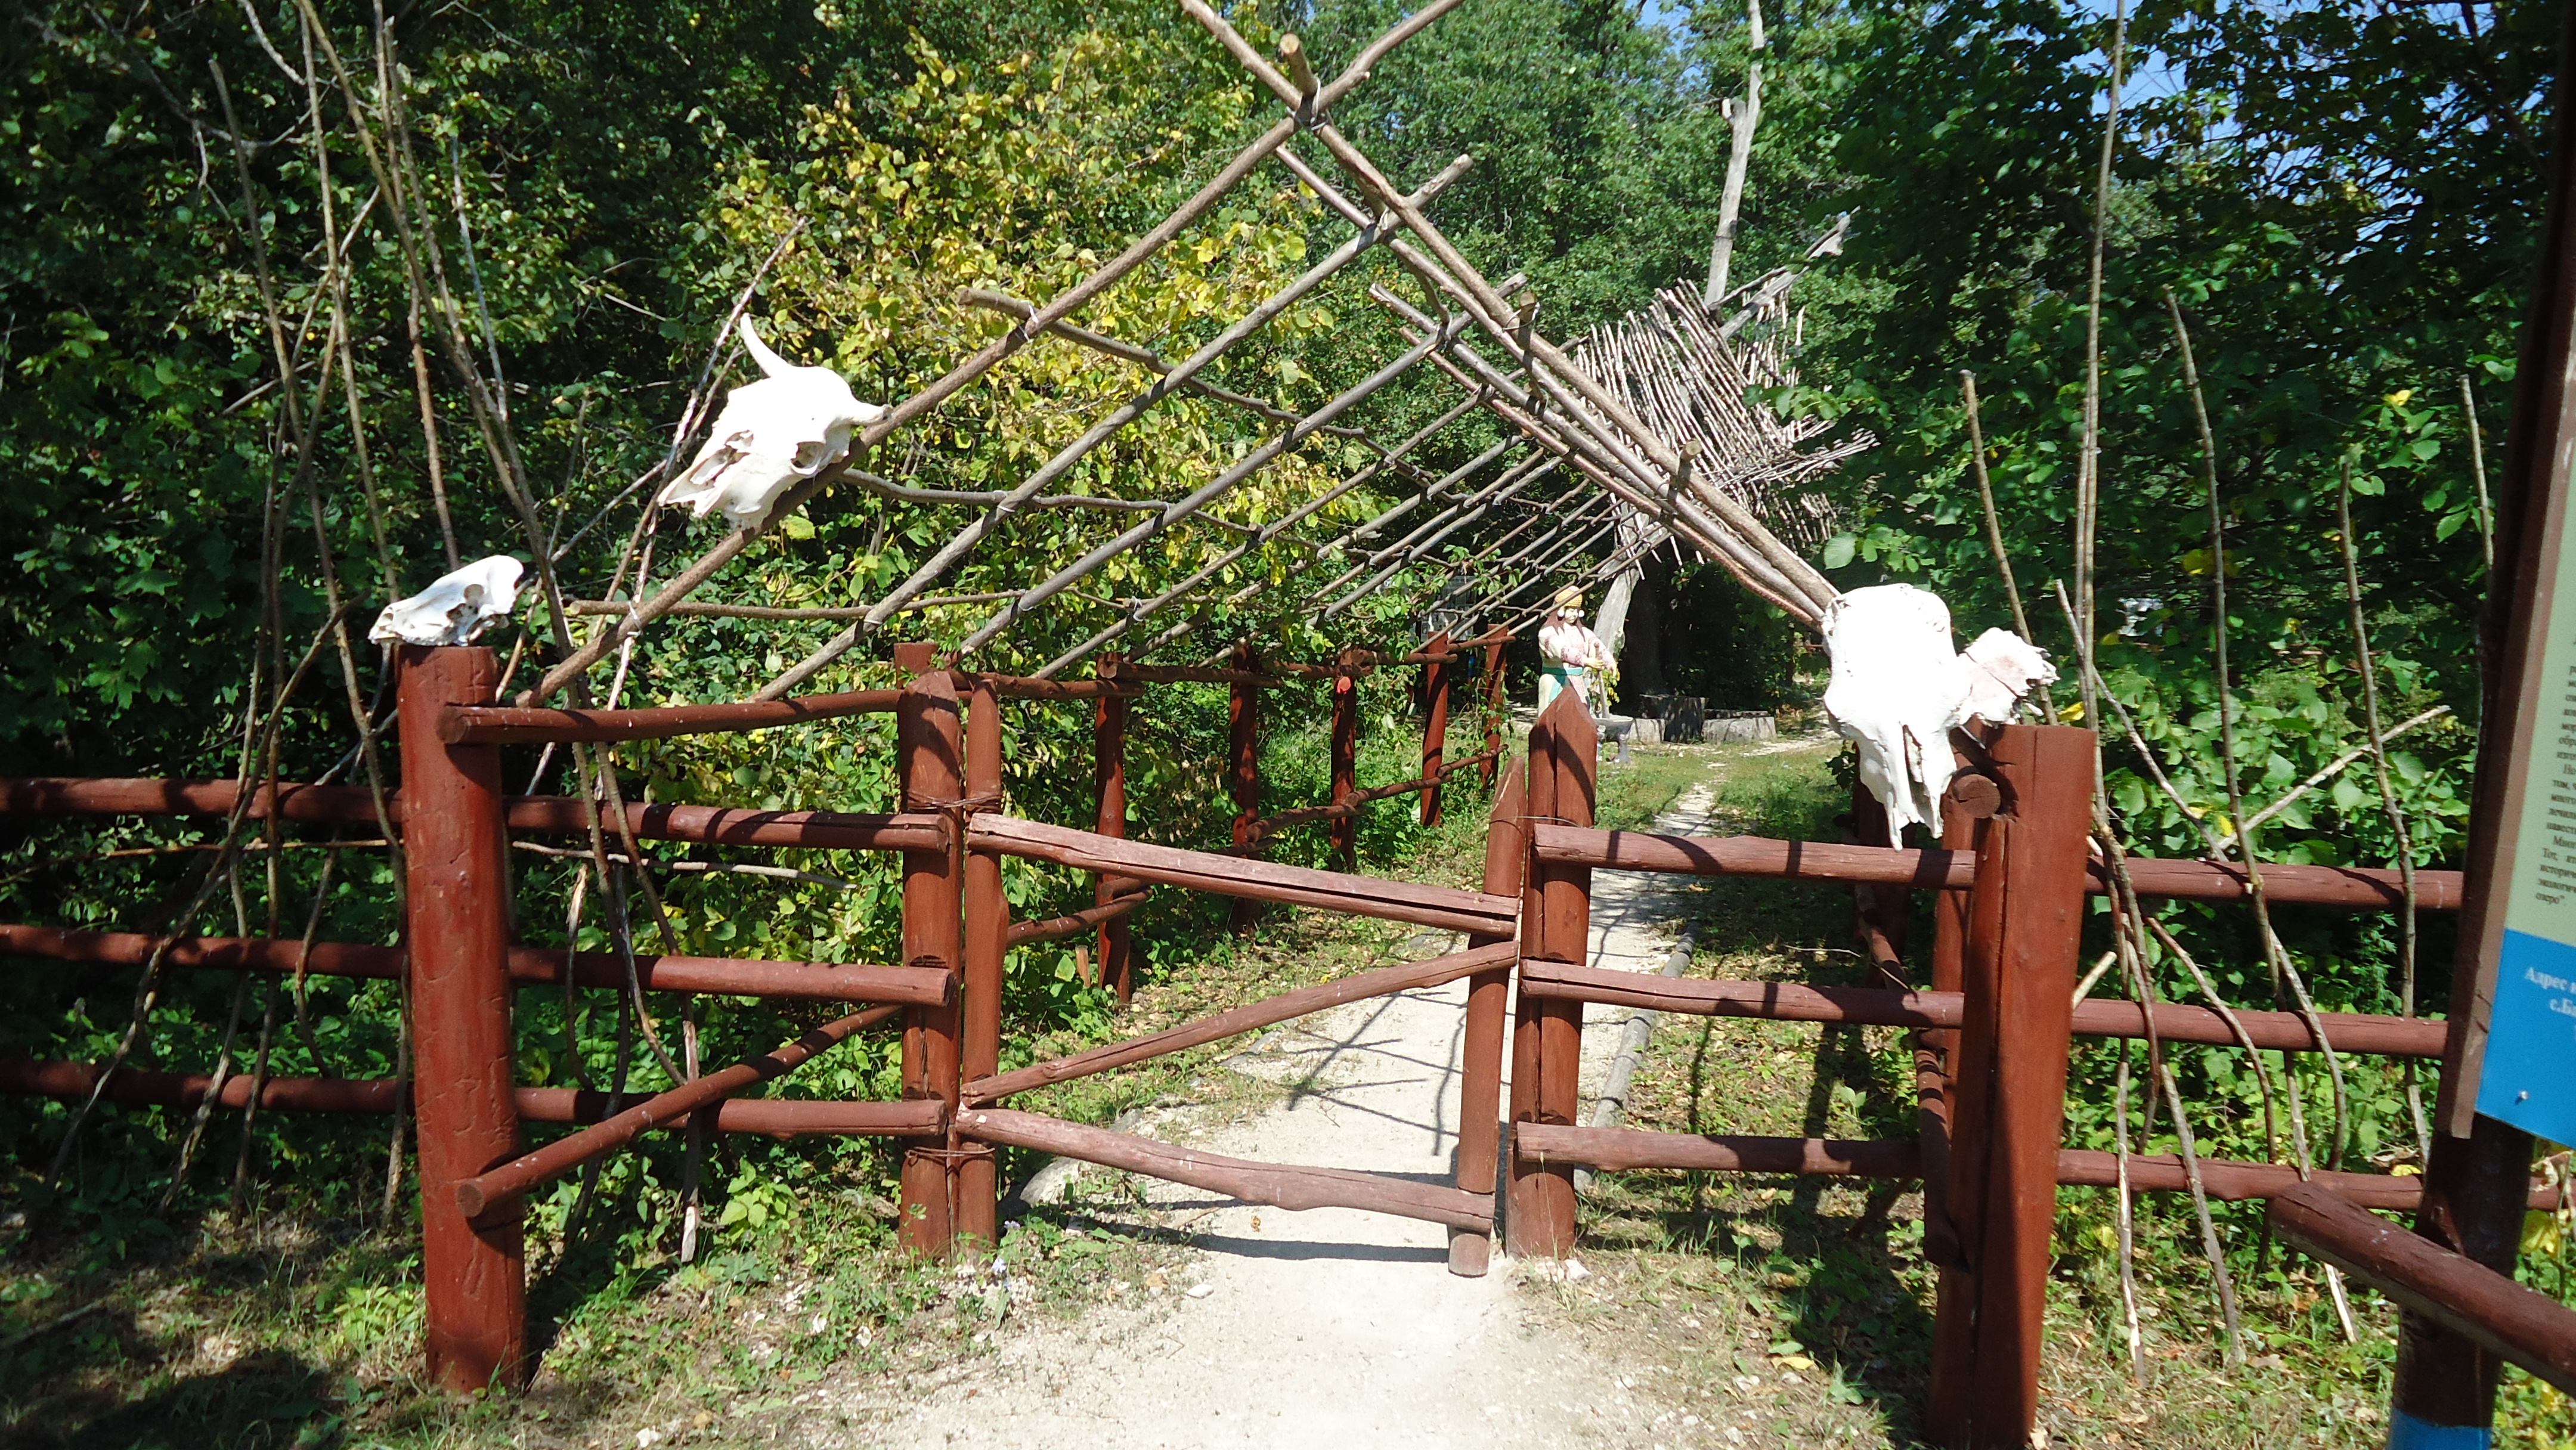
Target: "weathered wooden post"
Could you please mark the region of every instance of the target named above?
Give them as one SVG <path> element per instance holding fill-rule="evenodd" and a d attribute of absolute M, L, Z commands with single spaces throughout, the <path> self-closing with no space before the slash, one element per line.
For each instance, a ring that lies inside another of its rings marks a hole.
<path fill-rule="evenodd" d="M 960 833 L 953 829 L 962 792 L 962 730 L 957 692 L 946 671 L 932 668 L 932 645 L 906 644 L 896 648 L 896 664 L 914 676 L 897 708 L 898 767 L 905 810 L 941 813 L 952 827 L 942 847 L 903 851 L 902 941 L 905 964 L 962 973 Z M 919 1253 L 945 1255 L 957 1230 L 955 1156 L 949 1145 L 914 1144 L 907 1147 L 901 1173 L 901 1243 Z M 954 1109 L 959 1100 L 962 1067 L 961 1012 L 954 994 L 946 1006 L 907 1008 L 902 1060 L 903 1095 L 910 1099 L 938 1098 Z"/>
<path fill-rule="evenodd" d="M 2462 901 L 2449 998 L 2446 1050 L 2415 1232 L 2496 1272 L 2511 1276 L 2519 1258 L 2535 1133 L 2567 1139 L 2563 998 L 2542 983 L 2570 942 L 2553 877 L 2564 867 L 2565 827 L 2544 824 L 2564 795 L 2571 735 L 2563 652 L 2575 601 L 2576 486 L 2571 486 L 2571 448 L 2576 446 L 2576 104 L 2576 7 L 2562 7 L 2552 112 L 2557 118 L 2536 278 L 2520 339 L 2508 436 L 2493 509 L 2493 546 L 2479 636 L 2483 696 Z M 2503 1364 L 2493 1351 L 2417 1307 L 2401 1317 L 2390 1409 L 2392 1450 L 2488 1446 Z"/>
<path fill-rule="evenodd" d="M 1252 827 L 1259 817 L 1261 798 L 1259 763 L 1259 688 L 1257 658 L 1250 641 L 1240 641 L 1232 650 L 1231 667 L 1236 677 L 1230 681 L 1229 720 L 1229 782 L 1236 813 L 1233 823 L 1233 843 L 1240 849 L 1254 846 Z M 1248 931 L 1261 915 L 1261 903 L 1247 898 L 1233 898 L 1230 910 L 1230 925 L 1236 932 Z"/>
<path fill-rule="evenodd" d="M 1929 1428 L 1936 1443 L 1979 1450 L 2026 1446 L 2035 1423 L 2047 1272 L 2050 1263 L 2060 1144 L 2087 873 L 2094 734 L 2072 726 L 2006 726 L 1989 745 L 2003 789 L 2002 809 L 1984 824 L 1962 963 L 1963 1016 L 1955 1056 L 1948 1207 L 1963 1264 L 1944 1275 L 1937 1306 Z"/>
<path fill-rule="evenodd" d="M 1490 789 L 1494 784 L 1500 763 L 1504 721 L 1507 715 L 1503 663 L 1505 637 L 1485 646 L 1483 660 L 1484 682 L 1485 762 L 1482 768 L 1483 783 Z"/>
<path fill-rule="evenodd" d="M 1581 1003 L 1521 997 L 1513 1044 L 1513 1121 L 1573 1126 L 1578 1113 Z M 1540 717 L 1531 734 L 1525 819 L 1589 827 L 1593 823 L 1597 746 L 1593 725 L 1578 696 L 1568 690 Z M 1532 860 L 1526 869 L 1522 923 L 1523 957 L 1581 965 L 1588 960 L 1589 867 Z M 1508 1242 L 1514 1256 L 1563 1257 L 1575 1243 L 1576 1208 L 1571 1165 L 1539 1165 L 1515 1154 L 1511 1161 Z"/>
<path fill-rule="evenodd" d="M 1094 678 L 1104 685 L 1095 707 L 1095 832 L 1101 835 L 1124 839 L 1128 831 L 1124 767 L 1127 699 L 1113 690 L 1122 656 L 1104 652 L 1094 670 Z M 1100 923 L 1097 942 L 1102 984 L 1112 989 L 1120 1006 L 1131 1001 L 1134 987 L 1128 918 L 1123 915 Z M 1141 884 L 1126 878 L 1102 874 L 1095 879 L 1095 904 L 1104 905 Z"/>
<path fill-rule="evenodd" d="M 1422 795 L 1419 819 L 1424 827 L 1437 827 L 1442 821 L 1442 788 L 1440 776 L 1444 760 L 1450 705 L 1450 665 L 1445 656 L 1452 653 L 1451 636 L 1442 630 L 1425 645 L 1424 652 L 1432 657 L 1424 666 L 1426 706 L 1421 775 L 1431 782 Z"/>
<path fill-rule="evenodd" d="M 1331 804 L 1336 807 L 1351 807 L 1357 794 L 1356 759 L 1358 732 L 1357 649 L 1346 647 L 1337 652 L 1332 682 L 1331 771 Z M 1356 810 L 1333 817 L 1330 832 L 1331 845 L 1340 868 L 1347 871 L 1355 867 L 1358 818 Z"/>
<path fill-rule="evenodd" d="M 1855 936 L 1863 954 L 1879 974 L 1874 986 L 1902 990 L 1908 987 L 1904 959 L 1911 892 L 1903 887 L 1864 883 L 1855 885 Z M 1851 788 L 1852 837 L 1857 845 L 1886 848 L 1903 844 L 1890 829 L 1886 810 L 1856 775 Z"/>
<path fill-rule="evenodd" d="M 1498 1193 L 1502 1055 L 1510 970 L 1506 965 L 1469 976 L 1461 1055 L 1461 1085 L 1456 1178 L 1459 1188 L 1482 1194 Z M 1482 888 L 1488 895 L 1521 895 L 1528 847 L 1524 823 L 1527 771 L 1517 760 L 1505 772 L 1490 813 Z M 1481 1276 L 1490 1267 L 1491 1235 L 1471 1230 L 1451 1231 L 1449 1269 L 1459 1276 Z M 1508 938 L 1478 934 L 1470 938 L 1470 947 L 1490 945 Z"/>
<path fill-rule="evenodd" d="M 962 1076 L 969 1081 L 998 1073 L 1010 906 L 1003 889 L 1001 857 L 989 851 L 966 852 L 963 864 L 963 1007 Z M 965 805 L 956 818 L 1003 808 L 1001 703 L 991 675 L 977 675 L 972 682 L 966 728 Z M 991 1245 L 999 1243 L 997 1162 L 988 1145 L 959 1145 L 961 1152 L 956 1181 L 958 1235 Z"/>
<path fill-rule="evenodd" d="M 527 1372 L 522 1206 L 514 1204 L 486 1224 L 471 1223 L 458 1206 L 454 1185 L 518 1155 L 519 1137 L 513 1094 L 512 988 L 507 975 L 506 844 L 498 747 L 442 744 L 439 718 L 448 706 L 492 704 L 500 671 L 490 649 L 405 647 L 401 650 L 398 701 L 407 897 L 407 946 L 414 1034 L 414 1098 L 422 1206 L 427 1368 L 430 1379 L 452 1392 L 523 1383 Z"/>
<path fill-rule="evenodd" d="M 1924 1187 L 1925 1257 L 1948 1276 L 1959 1263 L 1959 1243 L 1948 1212 L 1952 1102 L 1951 1062 L 1958 1032 L 1938 1027 L 1914 1033 L 1918 1128 Z M 1934 932 L 1929 986 L 1933 991 L 1961 992 L 1971 902 L 1967 890 L 1936 891 L 1933 906 Z M 1982 837 L 1983 823 L 1999 804 L 1992 783 L 1979 776 L 1980 790 L 1962 791 L 1955 786 L 1942 800 L 1942 848 L 1974 856 Z"/>

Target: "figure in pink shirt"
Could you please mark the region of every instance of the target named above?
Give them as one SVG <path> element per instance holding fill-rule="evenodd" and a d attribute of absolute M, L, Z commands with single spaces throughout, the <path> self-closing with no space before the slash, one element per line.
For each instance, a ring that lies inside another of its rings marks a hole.
<path fill-rule="evenodd" d="M 1580 621 L 1583 597 L 1579 590 L 1569 585 L 1559 592 L 1537 635 L 1542 666 L 1537 707 L 1543 713 L 1561 690 L 1572 689 L 1590 713 L 1599 705 L 1591 698 L 1593 681 L 1612 664 L 1598 635 Z"/>

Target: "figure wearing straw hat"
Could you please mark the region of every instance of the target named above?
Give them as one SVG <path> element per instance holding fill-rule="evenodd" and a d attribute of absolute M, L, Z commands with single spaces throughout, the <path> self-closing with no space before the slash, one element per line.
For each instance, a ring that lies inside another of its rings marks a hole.
<path fill-rule="evenodd" d="M 1598 703 L 1592 699 L 1591 681 L 1612 664 L 1598 635 L 1581 622 L 1583 595 L 1577 587 L 1568 586 L 1560 590 L 1539 631 L 1538 642 L 1542 665 L 1537 708 L 1544 713 L 1560 690 L 1572 689 L 1588 712 L 1596 710 Z"/>

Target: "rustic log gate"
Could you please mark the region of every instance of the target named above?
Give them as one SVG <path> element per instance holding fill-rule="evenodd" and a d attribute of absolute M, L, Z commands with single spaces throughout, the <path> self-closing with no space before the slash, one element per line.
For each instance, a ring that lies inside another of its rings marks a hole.
<path fill-rule="evenodd" d="M 1342 1203 L 1490 1230 L 1491 1195 L 1335 1170 L 1234 1162 L 992 1106 L 1015 1092 L 1148 1059 L 1352 1000 L 1469 977 L 1500 984 L 1515 953 L 1509 900 L 1243 859 L 1276 830 L 1318 819 L 1348 829 L 1368 801 L 1419 792 L 1432 819 L 1441 781 L 1496 754 L 1442 765 L 1445 741 L 1426 737 L 1422 777 L 1364 791 L 1356 786 L 1356 677 L 1385 665 L 1424 664 L 1430 728 L 1446 732 L 1449 666 L 1464 657 L 1442 636 L 1412 656 L 1345 650 L 1334 665 L 1230 670 L 1149 669 L 1108 660 L 1088 682 L 965 674 L 934 668 L 930 645 L 897 647 L 910 686 L 760 702 L 623 711 L 500 707 L 494 654 L 478 647 L 403 650 L 397 713 L 404 786 L 388 802 L 407 868 L 406 947 L 110 933 L 0 924 L 0 953 L 121 966 L 410 979 L 415 1034 L 412 1081 L 225 1077 L 0 1059 L 0 1091 L 184 1106 L 201 1103 L 342 1112 L 414 1112 L 422 1196 L 428 1366 L 436 1381 L 468 1390 L 527 1373 L 522 1222 L 527 1194 L 656 1129 L 696 1119 L 730 1131 L 904 1138 L 902 1239 L 916 1250 L 944 1253 L 956 1239 L 998 1240 L 995 1144 L 1044 1148 L 1292 1208 Z M 780 726 L 873 713 L 895 716 L 902 811 L 881 815 L 630 804 L 608 830 L 642 840 L 901 852 L 903 962 L 869 965 L 638 955 L 632 969 L 641 988 L 838 1002 L 860 1008 L 783 1046 L 645 1098 L 514 1085 L 511 992 L 542 983 L 624 988 L 623 956 L 517 948 L 509 940 L 508 834 L 587 835 L 605 808 L 570 797 L 504 797 L 500 746 L 649 739 Z M 1207 1021 L 1000 1075 L 1001 992 L 1009 947 L 1100 930 L 1103 982 L 1129 995 L 1124 920 L 1155 883 L 1189 886 L 1251 902 L 1288 901 L 1472 933 L 1477 949 L 1287 994 Z M 1235 688 L 1235 799 L 1257 810 L 1259 773 L 1253 690 L 1314 678 L 1336 684 L 1334 804 L 1238 823 L 1236 853 L 1191 852 L 1124 841 L 1124 722 L 1129 699 L 1154 680 L 1215 680 Z M 1002 699 L 1096 702 L 1097 830 L 1052 828 L 1002 815 Z M 33 814 L 230 815 L 242 801 L 234 781 L 32 779 L 0 782 L 0 811 Z M 744 1100 L 738 1095 L 901 1013 L 901 1101 Z M 1099 905 L 1052 921 L 1011 923 L 999 868 L 1002 855 L 1028 856 L 1097 872 Z M 257 786 L 244 818 L 377 825 L 376 802 L 363 788 Z M 586 1125 L 533 1151 L 521 1152 L 521 1123 Z M 1505 636 L 1475 640 L 1493 663 Z"/>
<path fill-rule="evenodd" d="M 1446 763 L 1432 734 L 1419 779 L 1363 792 L 1337 767 L 1335 804 L 1258 819 L 1257 688 L 1402 663 L 1427 664 L 1430 721 L 1445 728 L 1446 667 L 1465 653 L 1438 640 L 1421 654 L 1260 669 L 1246 649 L 1222 672 L 1104 663 L 1093 681 L 1033 680 L 933 669 L 928 646 L 901 647 L 908 687 L 742 705 L 600 712 L 497 707 L 489 650 L 405 650 L 399 694 L 404 786 L 393 801 L 410 883 L 408 948 L 0 927 L 0 952 L 95 962 L 238 971 L 412 978 L 418 1083 L 113 1072 L 73 1063 L 0 1062 L 0 1090 L 175 1105 L 200 1102 L 345 1112 L 415 1111 L 418 1123 L 429 1363 L 439 1382 L 471 1390 L 527 1372 L 520 1221 L 527 1193 L 655 1129 L 697 1117 L 727 1131 L 903 1138 L 903 1242 L 925 1253 L 997 1238 L 995 1145 L 1052 1152 L 1288 1209 L 1349 1206 L 1449 1225 L 1453 1272 L 1485 1272 L 1500 1187 L 1515 1253 L 1560 1256 L 1575 1245 L 1575 1166 L 1922 1179 L 1928 1252 L 1940 1266 L 1930 1428 L 1945 1445 L 2022 1446 L 2035 1418 L 2042 1307 L 2057 1186 L 2116 1183 L 2115 1155 L 2059 1147 L 2070 1044 L 2077 1034 L 2310 1051 L 2316 1036 L 2298 1015 L 2072 1000 L 2084 897 L 2108 889 L 2086 852 L 2093 738 L 2069 727 L 1995 729 L 1950 797 L 1944 850 L 1593 830 L 1597 736 L 1570 693 L 1544 713 L 1495 793 L 1481 892 L 1248 860 L 1271 830 L 1312 821 L 1348 821 L 1368 799 L 1435 789 L 1450 773 L 1497 764 L 1499 722 L 1483 756 Z M 595 806 L 579 799 L 501 795 L 500 744 L 658 738 L 873 713 L 896 716 L 903 811 L 881 815 L 628 805 L 622 827 L 641 839 L 902 852 L 904 961 L 876 966 L 641 956 L 644 987 L 870 1004 L 775 1050 L 628 1104 L 603 1093 L 513 1086 L 509 993 L 539 983 L 623 986 L 621 958 L 510 946 L 503 856 L 509 832 L 586 834 Z M 1011 1095 L 1224 1039 L 1341 1004 L 1467 980 L 1457 1172 L 1450 1187 L 1342 1169 L 1234 1160 L 1000 1106 Z M 1463 933 L 1465 949 L 1290 992 L 1177 1027 L 1001 1073 L 999 994 L 1009 947 L 1114 926 L 1156 885 L 1314 907 Z M 1689 1013 L 1914 1028 L 1922 1077 L 1918 1139 L 1859 1142 L 1584 1128 L 1577 1123 L 1581 1012 L 1590 1001 Z M 1603 868 L 1873 886 L 1884 911 L 1914 888 L 1941 892 L 1929 990 L 1681 980 L 1588 967 L 1589 877 Z M 2414 1208 L 2418 1180 L 2202 1159 L 2206 1190 L 2218 1199 L 2271 1198 L 2285 1235 L 2555 1379 L 2576 1367 L 2576 1320 L 2464 1260 L 2386 1244 L 2355 1207 Z M 1157 679 L 1231 684 L 1237 847 L 1206 853 L 1126 840 L 1120 789 L 1125 704 Z M 1003 815 L 1000 700 L 1096 701 L 1102 813 L 1088 832 Z M 744 1100 L 739 1095 L 900 1012 L 904 1098 L 895 1102 Z M 231 782 L 16 780 L 0 785 L 0 809 L 32 813 L 228 814 L 239 796 Z M 1009 854 L 1095 873 L 1104 902 L 1054 921 L 1011 923 L 998 862 Z M 2403 901 L 2392 872 L 2269 866 L 2264 887 L 2273 901 L 2384 911 Z M 2446 1029 L 2422 1019 L 2325 1013 L 2323 1034 L 2340 1051 L 2439 1059 Z M 246 816 L 356 825 L 376 820 L 365 790 L 281 786 L 257 791 Z M 2243 869 L 2219 863 L 2131 860 L 2143 896 L 2242 900 Z M 2186 1167 L 2169 1156 L 2131 1155 L 2132 1188 L 2183 1189 Z M 2419 872 L 2420 904 L 2456 910 L 2458 874 Z M 1516 980 L 1507 1153 L 1502 1094 L 1507 1007 Z M 521 1123 L 587 1125 L 521 1153 Z M 1356 734 L 1337 720 L 1337 756 Z"/>

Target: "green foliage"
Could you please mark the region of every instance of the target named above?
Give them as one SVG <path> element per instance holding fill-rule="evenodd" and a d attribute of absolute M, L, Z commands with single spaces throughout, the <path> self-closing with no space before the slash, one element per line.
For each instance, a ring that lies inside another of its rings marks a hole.
<path fill-rule="evenodd" d="M 326 553 L 356 625 L 460 556 L 530 551 L 432 319 L 425 347 L 432 435 L 423 435 L 402 250 L 376 182 L 387 106 L 402 106 L 420 182 L 419 235 L 458 299 L 456 324 L 509 408 L 521 476 L 570 596 L 610 592 L 637 496 L 718 326 L 743 293 L 786 353 L 832 362 L 872 399 L 910 395 L 998 336 L 1008 320 L 954 299 L 968 285 L 1047 301 L 1184 199 L 1254 117 L 1251 92 L 1195 25 L 1146 0 L 1038 5 L 473 6 L 399 18 L 391 97 L 377 91 L 364 8 L 323 6 L 329 35 L 306 37 L 294 6 L 187 7 L 125 32 L 80 5 L 36 6 L 1 78 L 10 145 L 0 160 L 0 463 L 17 481 L 0 507 L 18 565 L 0 583 L 0 775 L 231 775 L 255 700 L 245 674 L 264 625 L 263 558 L 278 559 L 275 646 L 290 664 L 327 618 Z M 69 1110 L 47 1102 L 12 1119 L 5 1199 L 46 1242 L 121 1264 L 184 1246 L 235 1171 L 313 1183 L 316 1210 L 356 1220 L 382 1213 L 385 1126 L 299 1115 L 213 1116 L 184 1179 L 174 1173 L 191 1114 L 115 1107 L 93 1118 L 61 1185 L 42 1181 Z M 899 960 L 897 864 L 853 853 L 697 851 L 665 878 L 666 923 L 634 892 L 612 905 L 565 858 L 515 852 L 517 937 L 530 946 L 612 951 L 618 909 L 643 948 L 816 961 Z M 137 1065 L 382 1079 L 404 1070 L 395 984 L 317 977 L 289 985 L 174 972 L 157 985 Z M 1183 357 L 1310 264 L 1318 208 L 1281 179 L 1251 184 L 1082 314 L 1094 329 Z M 1045 338 L 866 464 L 926 488 L 1006 488 L 1145 382 L 1138 368 Z M 144 932 L 172 926 L 209 855 L 204 821 L 14 819 L 0 838 L 0 914 L 11 920 Z M 866 718 L 803 729 L 624 746 L 615 761 L 628 799 L 867 811 L 896 808 L 890 723 Z M 871 601 L 923 560 L 963 515 L 846 488 L 754 545 L 710 594 L 787 605 Z M 397 944 L 397 882 L 379 850 L 293 829 L 183 930 Z M 1222 689 L 1166 687 L 1130 727 L 1131 832 L 1201 847 L 1230 842 Z M 683 1151 L 676 1134 L 540 1194 L 529 1227 L 540 1250 L 631 1266 L 670 1247 Z M 701 617 L 666 621 L 633 652 L 621 704 L 740 698 L 820 639 L 822 628 Z M 1239 410 L 1183 394 L 1063 479 L 1058 491 L 1165 499 L 1209 478 L 1274 430 Z M 522 993 L 516 1014 L 521 1082 L 651 1092 L 668 1080 L 614 992 Z M 96 1061 L 116 1050 L 139 990 L 132 969 L 54 964 L 0 976 L 0 1055 Z M 724 1142 L 703 1175 L 713 1241 L 759 1240 L 816 1171 L 889 1193 L 890 1160 L 878 1144 Z M 1334 337 L 1369 274 L 1310 297 L 1207 374 L 1228 388 L 1304 410 L 1380 362 Z M 280 776 L 364 783 L 351 711 L 384 712 L 387 675 L 362 643 L 346 671 L 328 641 L 282 715 Z M 1009 805 L 1040 820 L 1090 818 L 1089 709 L 1009 705 Z M 1014 1055 L 1110 1036 L 1110 1000 L 1081 979 L 1072 941 L 1016 952 L 1004 1010 Z M 940 592 L 1016 588 L 1095 544 L 1103 515 L 1036 511 L 967 560 Z M 1265 602 L 1204 622 L 1208 645 L 1248 631 L 1291 659 L 1347 643 L 1414 644 L 1408 610 L 1372 608 L 1330 641 Z M 1217 517 L 1275 518 L 1366 456 L 1350 439 L 1323 434 L 1240 487 Z M 1273 809 L 1324 799 L 1320 692 L 1269 700 Z M 1165 893 L 1134 918 L 1147 979 L 1178 974 L 1222 941 L 1225 904 Z M 831 1011 L 710 997 L 690 1006 L 711 1063 L 769 1049 Z M 1085 585 L 1125 599 L 1157 592 L 1235 543 L 1230 531 L 1177 528 Z M 898 1046 L 882 1034 L 853 1040 L 778 1090 L 807 1097 L 894 1097 Z M 1395 676 L 1365 686 L 1365 783 L 1412 776 L 1416 710 Z M 1079 591 L 1029 620 L 977 663 L 1026 669 L 1097 630 L 1111 606 Z M 1087 876 L 1012 860 L 1004 889 L 1022 919 L 1091 904 Z M 507 749 L 512 790 L 578 791 L 566 753 Z M 1362 821 L 1364 859 L 1383 862 L 1421 842 L 1398 799 Z M 905 635 L 956 641 L 991 610 L 955 604 L 905 618 Z M 272 273 L 300 391 L 282 393 L 258 276 Z M 544 618 L 496 641 L 528 670 L 553 653 Z M 1218 578 L 1219 588 L 1290 581 L 1277 550 Z M 684 558 L 713 537 L 667 520 L 654 555 Z M 894 684 L 876 644 L 832 679 Z M 1384 505 L 1362 490 L 1318 518 L 1330 530 Z M 1320 830 L 1280 841 L 1283 859 L 1321 859 Z M 647 1002 L 675 1056 L 680 1001 Z M 214 66 L 245 138 L 241 186 Z M 357 116 L 320 49 L 349 67 Z M 355 344 L 331 366 L 334 318 Z M 313 46 L 318 87 L 291 76 Z"/>

